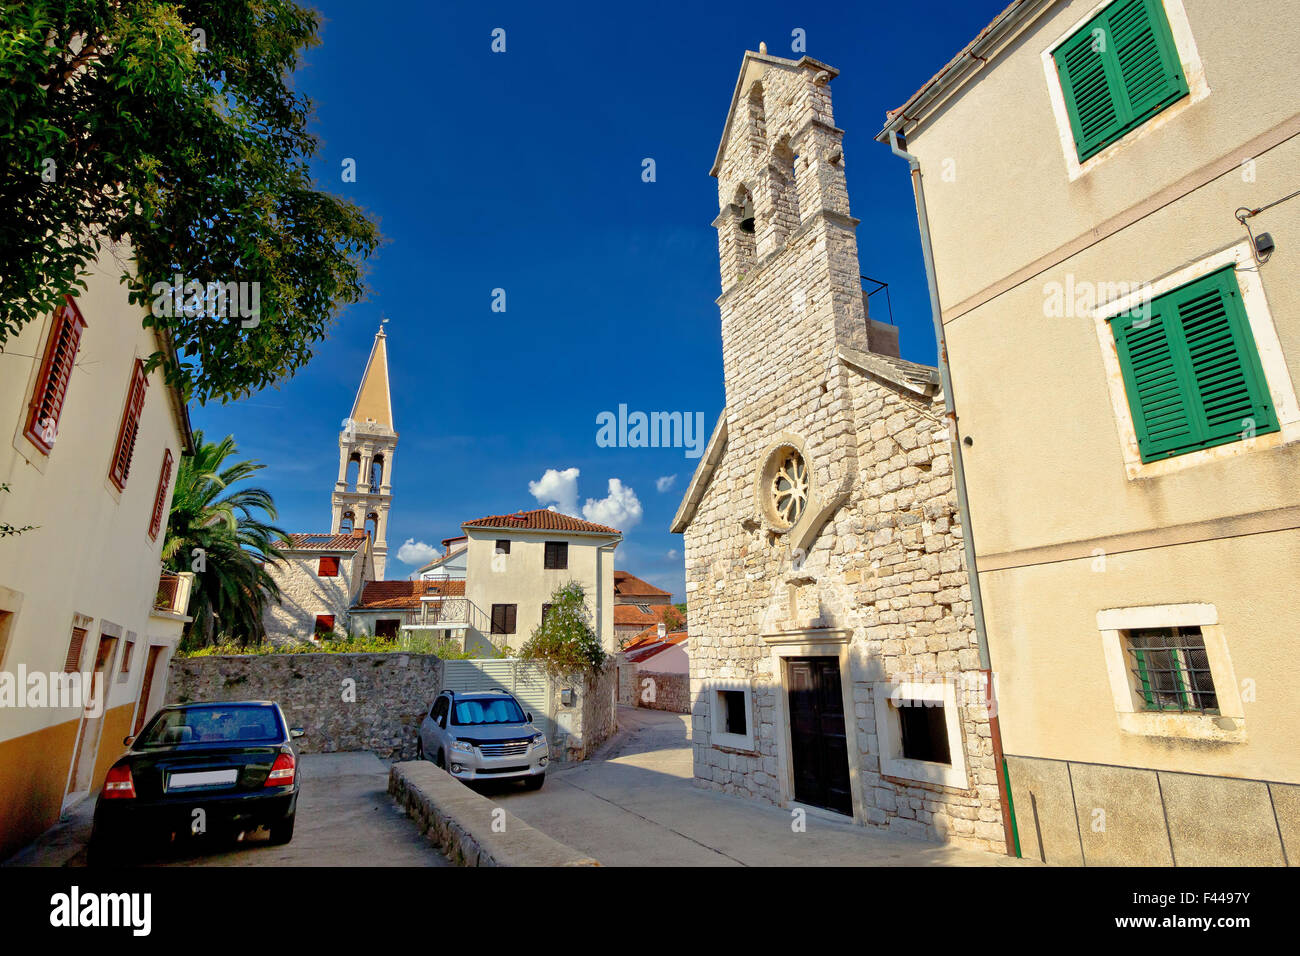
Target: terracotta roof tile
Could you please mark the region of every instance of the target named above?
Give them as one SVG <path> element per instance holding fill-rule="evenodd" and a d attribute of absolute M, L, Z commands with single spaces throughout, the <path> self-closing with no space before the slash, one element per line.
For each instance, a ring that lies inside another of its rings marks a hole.
<path fill-rule="evenodd" d="M 289 550 L 336 551 L 354 551 L 363 548 L 368 539 L 366 535 L 356 536 L 349 534 L 327 534 L 296 533 L 288 535 L 291 542 Z"/>
<path fill-rule="evenodd" d="M 657 629 L 648 629 L 631 644 L 624 648 L 625 659 L 632 663 L 638 663 L 649 659 L 673 647 L 681 645 L 690 639 L 687 631 L 670 632 L 663 638 L 658 638 Z"/>
<path fill-rule="evenodd" d="M 490 516 L 465 522 L 462 528 L 487 528 L 507 530 L 537 530 L 610 534 L 622 534 L 617 529 L 579 519 L 548 509 L 537 509 L 529 511 L 522 511 L 512 514 Z"/>
<path fill-rule="evenodd" d="M 626 571 L 614 570 L 614 591 L 615 595 L 640 596 L 655 596 L 670 597 L 672 593 L 656 587 Z"/>
<path fill-rule="evenodd" d="M 419 609 L 422 597 L 439 595 L 450 597 L 464 596 L 465 581 L 370 581 L 365 584 L 360 600 L 355 607 L 359 609 L 390 608 L 400 608 Z"/>
<path fill-rule="evenodd" d="M 672 605 L 663 604 L 650 605 L 650 613 L 641 610 L 637 604 L 620 604 L 614 606 L 614 625 L 633 625 L 650 626 L 655 625 L 663 619 L 664 611 Z"/>

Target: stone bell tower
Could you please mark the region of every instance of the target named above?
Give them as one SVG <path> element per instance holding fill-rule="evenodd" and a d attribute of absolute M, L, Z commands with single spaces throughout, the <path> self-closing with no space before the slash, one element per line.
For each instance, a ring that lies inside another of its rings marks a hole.
<path fill-rule="evenodd" d="M 386 535 L 391 501 L 392 466 L 398 436 L 393 427 L 386 348 L 386 336 L 382 327 L 376 334 L 352 410 L 339 437 L 339 474 L 332 496 L 331 534 L 339 534 L 364 529 L 371 535 L 375 575 L 381 581 L 384 577 L 387 549 Z"/>
<path fill-rule="evenodd" d="M 829 85 L 839 71 L 807 56 L 794 60 L 769 55 L 762 48 L 745 56 L 711 174 L 717 178 L 720 211 L 713 224 L 718 232 L 721 284 L 720 306 L 729 445 L 741 454 L 763 461 L 773 446 L 784 443 L 801 455 L 810 471 L 808 501 L 794 527 L 783 528 L 756 504 L 753 520 L 791 549 L 807 549 L 826 518 L 845 500 L 857 468 L 848 371 L 838 355 L 846 347 L 863 354 L 872 350 L 872 323 L 868 320 L 860 275 L 855 231 L 858 221 L 850 215 L 841 130 L 834 123 Z"/>

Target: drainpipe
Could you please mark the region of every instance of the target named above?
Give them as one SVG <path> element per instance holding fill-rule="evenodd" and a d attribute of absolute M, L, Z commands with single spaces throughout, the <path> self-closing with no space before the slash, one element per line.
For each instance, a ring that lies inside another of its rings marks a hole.
<path fill-rule="evenodd" d="M 912 179 L 924 263 L 937 345 L 938 363 L 951 438 L 954 482 L 957 494 L 959 514 L 963 529 L 963 549 L 968 578 L 981 669 L 987 682 L 990 717 L 990 730 L 1002 810 L 1005 840 L 1008 855 L 1020 856 L 1014 818 L 1010 810 L 1011 796 L 1002 749 L 991 663 L 973 537 L 973 529 L 965 479 L 961 442 L 950 370 L 920 163 L 916 156 L 906 151 L 906 138 L 895 129 L 891 129 L 889 135 L 891 151 L 908 163 Z"/>

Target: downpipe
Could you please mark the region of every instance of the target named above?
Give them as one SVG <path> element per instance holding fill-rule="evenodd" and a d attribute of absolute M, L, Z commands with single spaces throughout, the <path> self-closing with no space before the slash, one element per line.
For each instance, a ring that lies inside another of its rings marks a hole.
<path fill-rule="evenodd" d="M 963 551 L 968 577 L 981 671 L 986 681 L 991 738 L 1004 827 L 1004 837 L 1008 855 L 1021 856 L 1011 806 L 1011 791 L 1006 771 L 997 712 L 998 708 L 986 630 L 973 535 L 973 526 L 967 494 L 961 441 L 941 310 L 924 188 L 919 160 L 906 150 L 906 137 L 891 129 L 889 139 L 892 152 L 908 163 L 913 185 L 923 257 L 937 346 L 938 362 L 952 449 L 954 481 L 963 531 Z"/>

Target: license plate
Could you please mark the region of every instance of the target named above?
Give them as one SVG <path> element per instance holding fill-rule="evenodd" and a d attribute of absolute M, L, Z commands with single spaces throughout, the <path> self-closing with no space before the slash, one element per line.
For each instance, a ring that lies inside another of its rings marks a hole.
<path fill-rule="evenodd" d="M 184 773 L 172 773 L 168 779 L 168 790 L 172 791 L 192 788 L 234 784 L 238 777 L 238 769 Z"/>

